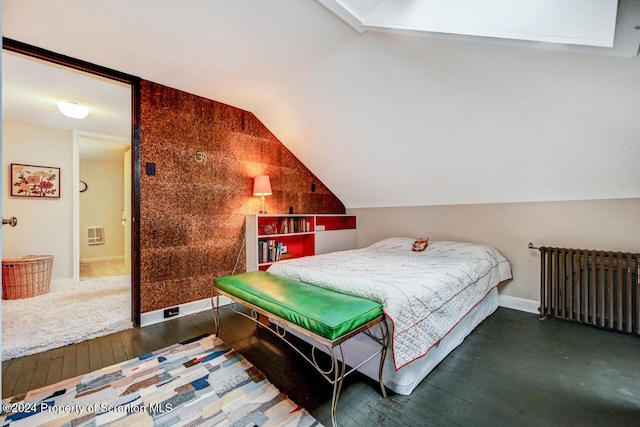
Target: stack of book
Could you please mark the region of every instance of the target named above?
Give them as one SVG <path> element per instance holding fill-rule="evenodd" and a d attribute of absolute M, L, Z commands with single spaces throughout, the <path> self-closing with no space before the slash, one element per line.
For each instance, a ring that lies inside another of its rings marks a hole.
<path fill-rule="evenodd" d="M 260 263 L 271 262 L 279 261 L 281 259 L 283 242 L 279 242 L 272 239 L 267 240 L 258 240 L 258 257 Z"/>
<path fill-rule="evenodd" d="M 286 218 L 281 221 L 279 230 L 280 234 L 294 233 L 307 232 L 311 232 L 311 221 L 308 217 L 306 218 Z"/>

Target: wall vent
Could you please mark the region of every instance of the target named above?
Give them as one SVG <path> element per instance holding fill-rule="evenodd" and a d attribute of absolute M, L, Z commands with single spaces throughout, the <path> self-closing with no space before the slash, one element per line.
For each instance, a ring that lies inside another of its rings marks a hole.
<path fill-rule="evenodd" d="M 88 245 L 93 245 L 104 244 L 104 227 L 100 226 L 101 227 L 87 227 L 87 241 Z"/>

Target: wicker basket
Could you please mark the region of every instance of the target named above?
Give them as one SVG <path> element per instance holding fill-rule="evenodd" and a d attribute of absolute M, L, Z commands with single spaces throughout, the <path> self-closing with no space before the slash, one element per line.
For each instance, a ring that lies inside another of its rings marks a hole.
<path fill-rule="evenodd" d="M 7 300 L 25 298 L 31 297 L 48 293 L 50 289 L 52 265 L 54 256 L 48 255 L 31 255 L 23 257 L 10 259 L 3 259 L 2 264 L 2 298 Z"/>

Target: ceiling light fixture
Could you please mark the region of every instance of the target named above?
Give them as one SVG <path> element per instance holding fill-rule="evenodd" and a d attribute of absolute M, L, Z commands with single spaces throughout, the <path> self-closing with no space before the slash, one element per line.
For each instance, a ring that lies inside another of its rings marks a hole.
<path fill-rule="evenodd" d="M 83 119 L 88 116 L 89 110 L 88 106 L 79 104 L 74 102 L 62 101 L 58 103 L 58 107 L 61 113 L 66 116 L 71 118 L 78 119 Z"/>

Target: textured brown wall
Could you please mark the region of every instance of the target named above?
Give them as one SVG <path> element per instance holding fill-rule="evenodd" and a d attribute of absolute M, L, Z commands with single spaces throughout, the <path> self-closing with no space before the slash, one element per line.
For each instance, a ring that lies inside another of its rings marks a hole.
<path fill-rule="evenodd" d="M 245 215 L 259 212 L 260 198 L 252 196 L 253 177 L 262 174 L 270 175 L 273 195 L 266 197 L 267 212 L 272 213 L 288 213 L 291 205 L 296 213 L 345 213 L 344 205 L 296 158 L 278 140 L 252 113 L 144 80 L 141 86 L 141 210 L 140 214 L 141 292 L 141 312 L 147 312 L 210 297 L 214 277 L 230 274 L 240 254 L 237 272 L 245 272 L 245 254 L 243 244 Z M 156 163 L 156 176 L 147 176 L 144 169 L 147 162 Z M 200 163 L 194 159 L 199 151 L 205 152 L 206 160 Z M 311 183 L 316 183 L 316 192 L 311 192 Z"/>

